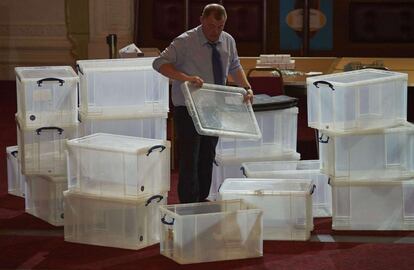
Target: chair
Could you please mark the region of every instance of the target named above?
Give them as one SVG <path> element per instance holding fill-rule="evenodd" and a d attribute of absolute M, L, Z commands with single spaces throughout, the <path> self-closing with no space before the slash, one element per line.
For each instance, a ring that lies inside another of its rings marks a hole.
<path fill-rule="evenodd" d="M 276 68 L 254 68 L 249 70 L 247 74 L 247 78 L 250 83 L 253 90 L 255 94 L 266 94 L 270 96 L 284 95 L 284 86 L 282 74 L 280 70 Z"/>

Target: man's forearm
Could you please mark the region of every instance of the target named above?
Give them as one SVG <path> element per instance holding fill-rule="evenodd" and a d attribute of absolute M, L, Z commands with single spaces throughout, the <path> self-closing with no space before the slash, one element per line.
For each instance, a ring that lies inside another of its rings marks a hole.
<path fill-rule="evenodd" d="M 251 88 L 250 83 L 249 83 L 245 74 L 242 68 L 240 66 L 240 68 L 236 70 L 237 71 L 233 74 L 233 78 L 237 85 L 238 85 L 245 88 Z"/>
<path fill-rule="evenodd" d="M 182 72 L 177 70 L 172 64 L 167 63 L 162 65 L 159 70 L 160 73 L 169 78 L 175 80 L 185 81 L 189 80 L 189 76 Z"/>

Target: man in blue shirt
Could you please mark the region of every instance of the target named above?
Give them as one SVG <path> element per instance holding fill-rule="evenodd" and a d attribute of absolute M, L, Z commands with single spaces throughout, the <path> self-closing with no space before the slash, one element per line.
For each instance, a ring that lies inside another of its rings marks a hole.
<path fill-rule="evenodd" d="M 182 34 L 176 38 L 172 42 L 153 63 L 154 69 L 173 80 L 171 93 L 174 106 L 174 114 L 175 126 L 178 139 L 180 164 L 179 171 L 178 194 L 181 203 L 198 202 L 205 201 L 209 194 L 211 183 L 213 162 L 215 157 L 215 149 L 218 141 L 218 137 L 199 135 L 196 131 L 194 125 L 185 105 L 184 97 L 181 91 L 181 84 L 187 81 L 191 82 L 201 87 L 204 82 L 225 85 L 229 73 L 237 84 L 248 89 L 245 100 L 252 100 L 253 93 L 240 63 L 234 38 L 223 30 L 227 17 L 224 7 L 218 4 L 210 4 L 205 6 L 201 18 L 200 16 L 201 25 Z"/>

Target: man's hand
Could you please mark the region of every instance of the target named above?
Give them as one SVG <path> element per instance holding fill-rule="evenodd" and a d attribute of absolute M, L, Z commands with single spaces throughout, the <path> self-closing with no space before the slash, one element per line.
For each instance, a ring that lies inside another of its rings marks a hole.
<path fill-rule="evenodd" d="M 249 88 L 245 90 L 248 92 L 244 95 L 244 102 L 250 101 L 250 103 L 253 103 L 253 95 L 254 97 L 252 89 Z"/>
<path fill-rule="evenodd" d="M 189 76 L 188 80 L 186 80 L 197 86 L 198 87 L 202 87 L 202 86 L 204 82 L 200 77 L 196 76 Z"/>

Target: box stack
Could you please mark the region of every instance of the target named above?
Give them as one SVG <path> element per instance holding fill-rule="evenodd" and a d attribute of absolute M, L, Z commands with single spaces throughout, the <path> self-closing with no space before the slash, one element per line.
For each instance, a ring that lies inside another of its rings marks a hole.
<path fill-rule="evenodd" d="M 332 208 L 331 187 L 328 183 L 328 176 L 320 172 L 320 160 L 299 160 L 297 161 L 279 161 L 257 162 L 246 162 L 242 164 L 242 169 L 243 173 L 247 178 L 266 179 L 310 179 L 316 188 L 312 195 L 312 213 L 313 217 L 330 217 L 332 214 Z"/>
<path fill-rule="evenodd" d="M 63 225 L 62 207 L 63 201 L 63 196 L 56 198 L 56 190 L 61 190 L 66 182 L 66 161 L 65 154 L 66 140 L 78 137 L 77 103 L 78 97 L 77 91 L 78 77 L 70 66 L 50 66 L 48 67 L 19 67 L 15 69 L 16 74 L 17 102 L 18 110 L 16 116 L 18 148 L 18 165 L 26 180 L 26 211 L 54 225 Z M 47 205 L 56 203 L 61 207 L 51 207 Z"/>
<path fill-rule="evenodd" d="M 253 108 L 262 137 L 258 140 L 252 140 L 240 138 L 232 138 L 220 137 L 216 150 L 216 161 L 213 167 L 213 175 L 212 184 L 210 192 L 210 199 L 215 199 L 220 186 L 226 178 L 239 178 L 244 177 L 240 169 L 243 162 L 265 161 L 286 160 L 300 160 L 300 154 L 296 152 L 297 134 L 297 124 L 298 108 L 296 107 L 297 99 L 285 96 L 276 96 L 272 97 L 265 95 L 259 95 L 255 97 Z"/>
<path fill-rule="evenodd" d="M 220 189 L 219 195 L 222 200 L 241 199 L 263 210 L 263 240 L 308 240 L 310 237 L 310 233 L 313 229 L 312 202 L 311 196 L 314 190 L 314 186 L 310 179 L 259 179 L 251 178 L 247 179 L 240 178 L 240 179 L 235 178 L 231 179 L 226 179 Z"/>
<path fill-rule="evenodd" d="M 96 133 L 107 133 L 166 140 L 167 116 L 169 110 L 168 87 L 168 79 L 156 71 L 152 67 L 153 58 L 146 58 L 90 60 L 77 60 L 77 67 L 80 80 L 80 106 L 79 110 L 80 126 L 80 137 Z"/>
<path fill-rule="evenodd" d="M 97 133 L 68 141 L 68 172 L 69 190 L 64 192 L 65 233 L 65 241 L 131 249 L 139 249 L 159 242 L 158 225 L 158 206 L 167 203 L 167 193 L 170 188 L 170 142 L 163 140 L 152 139 L 101 133 Z"/>
<path fill-rule="evenodd" d="M 308 125 L 319 130 L 319 149 L 321 164 L 321 171 L 329 176 L 332 189 L 332 228 L 336 230 L 412 230 L 414 226 L 414 162 L 413 158 L 414 144 L 414 125 L 406 122 L 407 106 L 407 75 L 394 72 L 372 69 L 359 70 L 308 78 Z"/>

